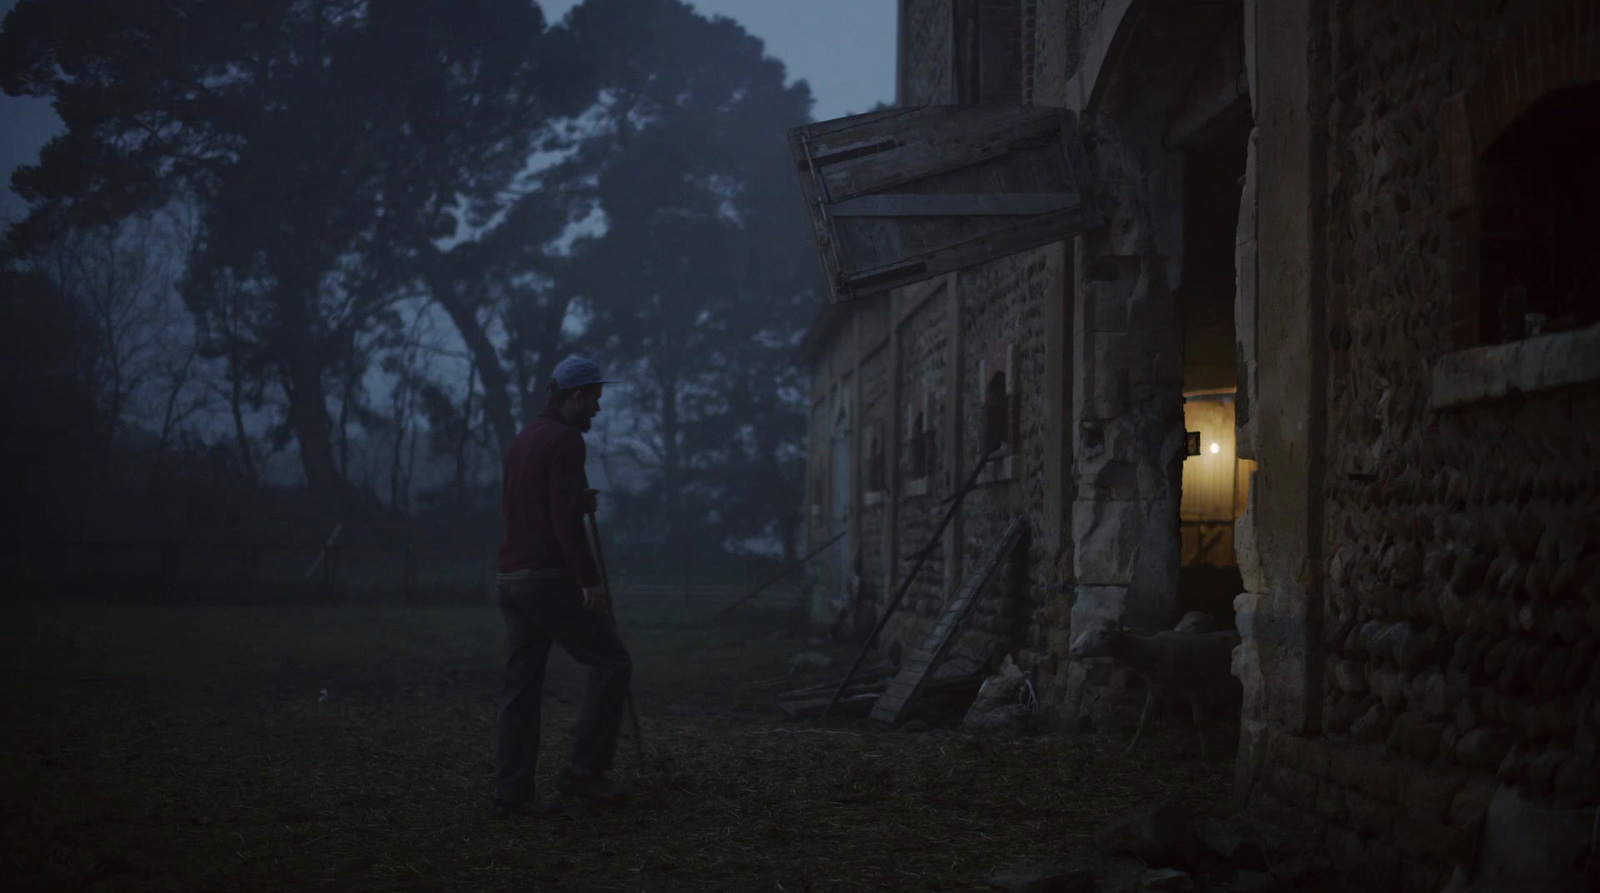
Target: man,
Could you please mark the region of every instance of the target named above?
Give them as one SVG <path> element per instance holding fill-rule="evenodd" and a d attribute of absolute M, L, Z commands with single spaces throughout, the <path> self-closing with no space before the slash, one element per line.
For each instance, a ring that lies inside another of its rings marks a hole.
<path fill-rule="evenodd" d="M 593 801 L 617 802 L 626 794 L 605 776 L 611 767 L 631 673 L 631 659 L 610 621 L 610 594 L 602 583 L 584 528 L 584 514 L 594 509 L 597 491 L 589 489 L 584 467 L 586 451 L 583 435 L 599 411 L 604 380 L 593 361 L 572 355 L 555 366 L 547 406 L 515 439 L 506 456 L 503 490 L 504 539 L 499 552 L 498 602 L 507 624 L 510 652 L 498 715 L 494 812 L 499 816 L 548 814 L 559 808 L 551 802 L 542 803 L 535 798 L 535 770 L 540 734 L 542 689 L 550 647 L 556 643 L 590 670 L 570 760 L 557 781 L 560 793 Z"/>

